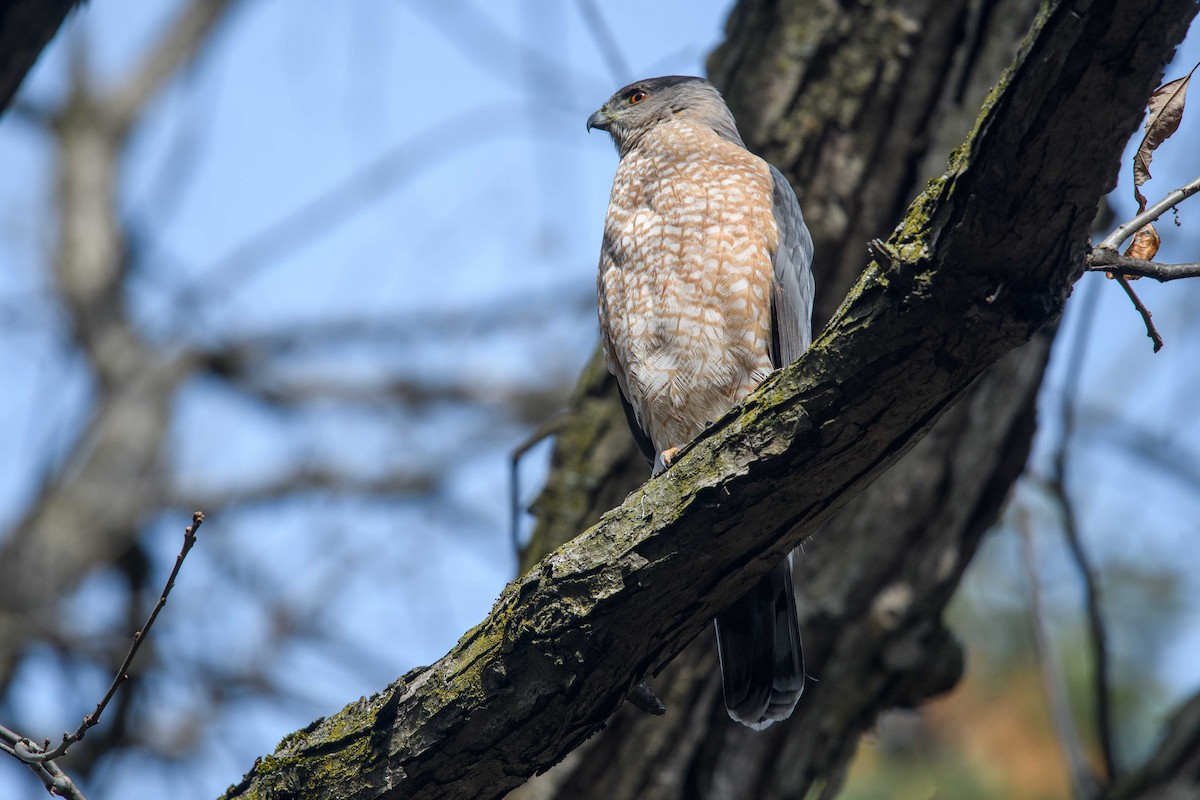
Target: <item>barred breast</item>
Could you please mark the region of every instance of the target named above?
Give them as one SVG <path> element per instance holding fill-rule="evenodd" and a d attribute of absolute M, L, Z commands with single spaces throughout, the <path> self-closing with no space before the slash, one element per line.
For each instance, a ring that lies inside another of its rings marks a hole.
<path fill-rule="evenodd" d="M 767 164 L 753 154 L 707 130 L 679 120 L 658 124 L 619 162 L 606 219 L 598 281 L 601 332 L 609 367 L 658 451 L 684 445 L 760 384 L 773 368 L 770 359 L 772 257 L 778 247 L 779 233 L 772 211 L 772 180 Z"/>

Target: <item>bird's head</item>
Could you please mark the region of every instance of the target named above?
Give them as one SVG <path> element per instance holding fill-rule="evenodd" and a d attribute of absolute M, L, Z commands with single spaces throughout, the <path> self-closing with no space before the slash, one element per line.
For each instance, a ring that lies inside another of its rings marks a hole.
<path fill-rule="evenodd" d="M 598 110 L 590 116 L 587 122 L 588 131 L 597 128 L 608 132 L 621 155 L 625 154 L 645 133 L 661 123 L 674 119 L 682 119 L 711 128 L 723 138 L 742 144 L 732 115 L 720 94 L 712 84 L 702 78 L 687 76 L 666 76 L 637 81 L 620 89 Z"/>

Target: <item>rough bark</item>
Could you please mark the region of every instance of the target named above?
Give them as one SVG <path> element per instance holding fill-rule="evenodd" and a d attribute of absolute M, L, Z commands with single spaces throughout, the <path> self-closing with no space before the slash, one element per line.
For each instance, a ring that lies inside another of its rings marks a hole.
<path fill-rule="evenodd" d="M 1113 183 L 1120 152 L 1196 5 L 1189 0 L 1129 2 L 1046 7 L 1003 84 L 990 97 L 968 142 L 955 153 L 949 172 L 914 203 L 892 240 L 892 257 L 869 267 L 812 348 L 691 446 L 673 467 L 504 590 L 490 615 L 432 667 L 412 672 L 386 690 L 290 736 L 225 796 L 450 797 L 497 797 L 562 758 L 602 726 L 636 680 L 659 669 L 741 591 L 904 454 L 964 393 L 985 369 L 1054 321 L 1083 266 L 1088 230 L 1100 198 Z M 781 759 L 799 777 L 797 794 L 830 775 L 823 751 L 845 748 L 878 709 L 919 698 L 949 682 L 955 670 L 932 676 L 910 672 L 924 651 L 956 652 L 936 619 L 937 595 L 915 594 L 931 583 L 947 594 L 956 580 L 956 553 L 920 532 L 912 534 L 903 564 L 883 565 L 886 591 L 850 596 L 863 616 L 852 620 L 833 607 L 809 627 L 830 629 L 827 647 L 812 654 L 814 671 L 822 677 L 798 711 L 797 725 L 813 729 L 808 746 Z"/>

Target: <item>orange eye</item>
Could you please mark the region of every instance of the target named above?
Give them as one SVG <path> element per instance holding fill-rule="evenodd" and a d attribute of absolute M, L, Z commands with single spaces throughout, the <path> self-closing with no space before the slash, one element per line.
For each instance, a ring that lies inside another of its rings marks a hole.
<path fill-rule="evenodd" d="M 627 100 L 631 105 L 639 103 L 647 97 L 647 93 L 643 90 L 638 89 L 632 92 Z"/>

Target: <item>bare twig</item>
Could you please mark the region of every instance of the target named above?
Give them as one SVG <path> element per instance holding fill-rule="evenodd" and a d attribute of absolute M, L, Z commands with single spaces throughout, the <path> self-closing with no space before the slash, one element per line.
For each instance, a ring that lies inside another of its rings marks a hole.
<path fill-rule="evenodd" d="M 1163 347 L 1164 342 L 1152 321 L 1152 314 L 1142 302 L 1132 287 L 1127 276 L 1120 274 L 1115 276 L 1117 281 L 1125 291 L 1142 318 L 1147 330 L 1147 336 L 1153 341 L 1153 350 L 1156 354 Z"/>
<path fill-rule="evenodd" d="M 545 439 L 555 435 L 562 429 L 566 421 L 566 414 L 559 414 L 539 426 L 519 445 L 512 452 L 510 458 L 510 500 L 511 522 L 510 533 L 514 552 L 520 553 L 521 545 L 519 540 L 520 522 L 520 480 L 519 467 L 522 459 L 528 451 Z"/>
<path fill-rule="evenodd" d="M 1162 199 L 1117 228 L 1096 246 L 1088 256 L 1086 269 L 1090 271 L 1103 271 L 1113 274 L 1133 303 L 1145 323 L 1148 337 L 1152 339 L 1154 352 L 1158 352 L 1163 346 L 1163 340 L 1152 321 L 1152 314 L 1142 302 L 1130 284 L 1128 276 L 1134 275 L 1150 277 L 1161 281 L 1200 276 L 1200 264 L 1164 264 L 1121 256 L 1118 252 L 1119 246 L 1144 226 L 1154 221 L 1184 200 L 1200 191 L 1200 177 L 1190 183 L 1169 193 Z"/>
<path fill-rule="evenodd" d="M 24 757 L 29 751 L 30 743 L 27 738 L 3 726 L 0 726 L 0 751 L 26 763 L 51 794 L 76 800 L 86 800 L 83 794 L 69 777 L 54 762 L 40 763 L 31 763 Z"/>
<path fill-rule="evenodd" d="M 1027 577 L 1029 593 L 1029 613 L 1034 635 L 1034 652 L 1041 672 L 1042 682 L 1052 722 L 1068 766 L 1074 795 L 1082 800 L 1099 797 L 1100 785 L 1090 768 L 1065 690 L 1066 682 L 1059 665 L 1054 656 L 1051 638 L 1048 632 L 1043 611 L 1033 543 L 1027 520 L 1022 518 L 1018 526 L 1024 568 Z"/>
<path fill-rule="evenodd" d="M 83 739 L 87 731 L 99 723 L 101 716 L 122 684 L 128 680 L 128 670 L 168 598 L 184 560 L 196 541 L 196 533 L 204 519 L 203 513 L 198 511 L 192 515 L 192 524 L 185 529 L 183 545 L 159 598 L 142 627 L 133 635 L 133 642 L 108 690 L 93 712 L 84 717 L 79 727 L 73 732 L 64 733 L 59 745 L 51 749 L 49 738 L 40 745 L 4 726 L 0 726 L 0 751 L 14 757 L 30 768 L 52 794 L 77 800 L 85 800 L 82 793 L 67 774 L 54 761 L 65 755 L 73 744 Z"/>
<path fill-rule="evenodd" d="M 1164 213 L 1184 200 L 1200 191 L 1200 177 L 1190 183 L 1169 193 L 1161 200 L 1150 206 L 1143 212 L 1119 226 L 1097 246 L 1095 250 L 1104 250 L 1115 251 L 1130 237 L 1145 225 L 1156 220 Z"/>
<path fill-rule="evenodd" d="M 1187 264 L 1161 264 L 1157 261 L 1149 261 L 1139 258 L 1130 258 L 1109 249 L 1095 249 L 1087 255 L 1087 265 L 1083 268 L 1089 272 L 1111 272 L 1117 275 L 1135 275 L 1142 278 L 1153 278 L 1160 283 L 1168 281 L 1177 281 L 1181 278 L 1200 278 L 1200 261 Z"/>
<path fill-rule="evenodd" d="M 1096 248 L 1087 258 L 1086 270 L 1109 272 L 1119 275 L 1133 275 L 1150 278 L 1163 282 L 1185 278 L 1200 277 L 1200 262 L 1194 263 L 1168 264 L 1123 256 L 1114 251 Z"/>
<path fill-rule="evenodd" d="M 25 756 L 18 755 L 24 762 L 44 764 L 64 755 L 74 743 L 84 738 L 87 730 L 99 723 L 101 715 L 121 685 L 128 680 L 128 670 L 161 610 L 165 605 L 185 558 L 195 544 L 197 531 L 204 520 L 204 514 L 198 511 L 193 513 L 191 525 L 185 529 L 183 543 L 173 568 L 156 603 L 144 624 L 133 636 L 133 642 L 108 690 L 94 711 L 84 717 L 79 727 L 73 732 L 64 734 L 60 743 L 54 749 L 46 749 L 29 742 L 29 753 Z"/>

